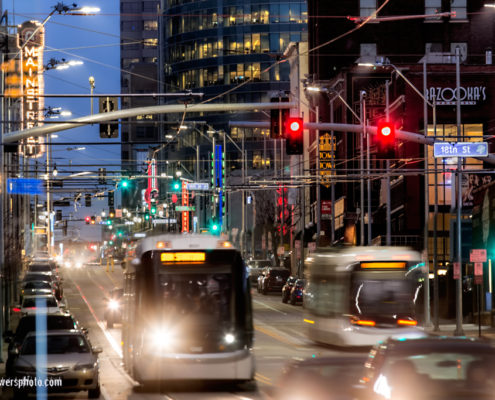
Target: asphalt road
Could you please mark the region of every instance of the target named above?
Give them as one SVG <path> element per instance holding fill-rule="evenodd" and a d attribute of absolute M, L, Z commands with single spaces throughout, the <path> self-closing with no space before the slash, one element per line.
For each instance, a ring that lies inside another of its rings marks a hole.
<path fill-rule="evenodd" d="M 106 329 L 104 318 L 104 300 L 108 292 L 115 287 L 122 287 L 123 277 L 121 266 L 116 263 L 114 271 L 107 271 L 106 266 L 95 265 L 87 265 L 80 269 L 63 269 L 65 297 L 69 309 L 84 327 L 89 328 L 89 335 L 92 345 L 102 347 L 103 351 L 100 355 L 100 377 L 102 393 L 101 398 L 108 400 L 135 400 L 174 399 L 178 400 L 195 399 L 265 399 L 277 384 L 277 380 L 285 364 L 290 360 L 336 354 L 337 350 L 318 346 L 309 341 L 305 335 L 303 323 L 303 307 L 281 303 L 280 294 L 260 295 L 253 289 L 253 301 L 255 332 L 256 384 L 241 386 L 209 385 L 188 385 L 184 387 L 140 387 L 124 370 L 121 358 L 121 327 L 116 323 L 112 329 Z M 53 398 L 68 399 L 87 398 L 87 392 L 66 394 L 56 394 Z M 2 397 L 11 397 L 10 391 L 4 391 Z"/>

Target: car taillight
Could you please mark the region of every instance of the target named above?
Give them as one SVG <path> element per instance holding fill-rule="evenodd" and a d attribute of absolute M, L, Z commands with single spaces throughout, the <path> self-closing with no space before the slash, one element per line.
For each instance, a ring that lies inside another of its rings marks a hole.
<path fill-rule="evenodd" d="M 376 326 L 376 322 L 372 320 L 363 320 L 356 317 L 351 317 L 350 320 L 351 324 L 362 326 L 368 326 L 372 327 Z"/>
<path fill-rule="evenodd" d="M 409 320 L 399 319 L 398 321 L 397 319 L 397 324 L 400 325 L 411 326 L 415 326 L 417 325 L 417 321 L 415 320 Z"/>
<path fill-rule="evenodd" d="M 11 310 L 14 312 L 19 312 L 22 310 L 20 308 L 16 307 L 15 307 Z"/>

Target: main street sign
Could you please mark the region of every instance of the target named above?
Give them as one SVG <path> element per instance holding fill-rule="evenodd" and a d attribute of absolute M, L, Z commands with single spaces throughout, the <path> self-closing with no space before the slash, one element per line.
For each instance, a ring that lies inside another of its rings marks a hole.
<path fill-rule="evenodd" d="M 434 157 L 488 157 L 488 144 L 485 142 L 467 142 L 449 143 L 443 142 L 441 143 L 434 143 Z"/>
<path fill-rule="evenodd" d="M 43 180 L 39 179 L 29 178 L 7 178 L 7 193 L 12 194 L 39 195 L 44 193 Z"/>
<path fill-rule="evenodd" d="M 186 212 L 191 211 L 195 211 L 195 206 L 188 206 L 184 205 L 182 206 L 177 206 L 175 207 L 175 211 Z"/>

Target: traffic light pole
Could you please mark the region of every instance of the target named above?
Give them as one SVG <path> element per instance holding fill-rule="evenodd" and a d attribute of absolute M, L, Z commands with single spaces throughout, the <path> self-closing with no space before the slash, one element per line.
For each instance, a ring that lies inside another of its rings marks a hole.
<path fill-rule="evenodd" d="M 359 244 L 364 247 L 364 137 L 366 134 L 366 119 L 365 100 L 366 92 L 361 90 L 360 95 L 360 103 L 361 115 L 360 117 L 362 126 L 362 130 L 360 134 L 360 242 Z"/>
<path fill-rule="evenodd" d="M 390 161 L 387 157 L 386 162 L 386 245 L 389 246 L 391 245 L 391 189 L 390 184 L 391 186 L 390 171 Z M 389 106 L 389 93 L 390 81 L 387 80 L 385 83 L 386 93 L 385 91 L 386 97 L 386 110 L 385 108 L 386 116 L 386 120 L 389 121 L 389 113 L 390 115 Z"/>

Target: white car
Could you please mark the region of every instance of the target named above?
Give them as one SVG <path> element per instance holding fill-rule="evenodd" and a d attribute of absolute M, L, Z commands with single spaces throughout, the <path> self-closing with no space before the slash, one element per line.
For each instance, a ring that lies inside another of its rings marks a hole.
<path fill-rule="evenodd" d="M 38 308 L 45 309 L 46 307 L 46 313 L 56 313 L 61 311 L 59 304 L 54 295 L 40 295 L 24 296 L 23 301 L 21 305 L 20 310 L 21 315 L 27 315 L 34 314 Z"/>
<path fill-rule="evenodd" d="M 56 381 L 61 380 L 62 386 L 51 386 L 50 390 L 66 392 L 88 391 L 88 398 L 100 398 L 99 365 L 97 355 L 101 352 L 101 348 L 92 348 L 84 333 L 78 330 L 53 330 L 46 332 L 46 347 L 47 351 L 45 368 L 47 378 Z M 14 365 L 15 378 L 22 379 L 26 377 L 36 378 L 36 343 L 40 336 L 31 331 L 24 340 Z M 23 397 L 26 393 L 26 388 L 14 388 L 15 397 Z M 35 386 L 28 390 L 36 390 Z"/>

